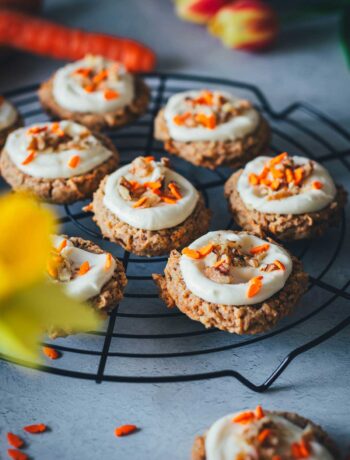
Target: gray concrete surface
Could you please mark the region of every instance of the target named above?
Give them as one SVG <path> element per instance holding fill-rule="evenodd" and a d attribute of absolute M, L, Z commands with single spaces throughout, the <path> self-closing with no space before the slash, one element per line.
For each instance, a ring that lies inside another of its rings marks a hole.
<path fill-rule="evenodd" d="M 48 434 L 29 438 L 28 452 L 33 459 L 42 460 L 108 459 L 179 460 L 188 458 L 192 439 L 217 418 L 228 412 L 254 406 L 259 403 L 268 408 L 296 411 L 323 425 L 336 440 L 345 454 L 350 442 L 350 382 L 349 329 L 345 329 L 335 337 L 296 359 L 269 392 L 260 395 L 252 392 L 230 377 L 195 382 L 151 384 L 102 383 L 62 377 L 27 370 L 0 361 L 0 459 L 6 458 L 5 435 L 7 430 L 16 431 L 26 423 L 45 422 L 52 428 Z M 296 100 L 309 102 L 326 112 L 345 127 L 349 126 L 349 108 L 350 94 L 349 75 L 337 41 L 337 22 L 334 18 L 290 28 L 283 33 L 278 46 L 267 54 L 253 55 L 226 50 L 200 27 L 179 21 L 173 14 L 171 3 L 165 0 L 76 0 L 46 1 L 46 16 L 71 25 L 138 38 L 154 48 L 159 57 L 158 70 L 225 77 L 257 84 L 278 111 Z M 215 353 L 188 359 L 132 360 L 109 357 L 105 373 L 124 375 L 168 375 L 236 368 L 256 383 L 261 383 L 290 350 L 327 330 L 349 313 L 349 301 L 337 299 L 331 306 L 302 326 L 258 344 L 222 353 Z M 113 339 L 111 351 L 159 352 L 206 348 L 239 340 L 221 332 L 177 341 Z M 49 59 L 17 54 L 1 66 L 0 91 L 45 79 L 59 64 Z M 117 330 L 129 333 L 164 333 L 201 329 L 187 319 L 173 320 L 117 321 Z M 326 237 L 314 243 L 305 261 L 307 269 L 315 276 L 329 259 L 339 237 L 339 231 L 335 230 Z M 349 238 L 347 233 L 340 255 L 324 280 L 339 287 L 349 281 Z M 98 358 L 66 353 L 54 366 L 80 371 L 97 372 Z M 293 320 L 304 315 L 329 298 L 330 294 L 323 290 L 316 288 L 306 296 Z M 89 335 L 57 342 L 61 345 L 100 350 L 103 339 Z M 120 311 L 164 311 L 161 302 L 148 301 L 141 306 L 127 300 Z M 135 422 L 141 431 L 127 438 L 118 439 L 112 434 L 116 425 Z M 328 166 L 340 182 L 347 182 L 349 173 L 341 162 L 329 162 Z M 225 204 L 221 201 L 213 228 L 227 217 Z M 331 142 L 337 143 L 321 125 L 313 124 Z M 76 230 L 71 226 L 67 226 L 68 233 Z M 344 142 L 339 148 L 350 148 Z"/>

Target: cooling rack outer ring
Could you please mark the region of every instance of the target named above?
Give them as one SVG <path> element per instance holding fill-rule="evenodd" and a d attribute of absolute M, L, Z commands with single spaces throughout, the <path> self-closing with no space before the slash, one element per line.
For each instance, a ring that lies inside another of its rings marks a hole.
<path fill-rule="evenodd" d="M 167 317 L 167 321 L 171 321 L 170 317 L 182 315 L 176 312 L 165 315 L 130 314 L 120 313 L 118 305 L 110 316 L 105 332 L 95 333 L 104 336 L 101 352 L 94 352 L 62 346 L 55 346 L 65 353 L 78 353 L 83 357 L 87 355 L 96 355 L 99 361 L 96 372 L 85 372 L 47 365 L 38 367 L 36 363 L 15 360 L 5 355 L 0 355 L 3 360 L 56 375 L 89 380 L 99 383 L 104 382 L 159 383 L 182 382 L 227 377 L 233 377 L 247 387 L 256 392 L 263 392 L 270 388 L 277 380 L 294 359 L 332 337 L 350 324 L 350 315 L 336 325 L 317 337 L 290 351 L 268 377 L 260 384 L 256 384 L 241 374 L 238 370 L 226 369 L 182 375 L 138 375 L 128 376 L 120 374 L 109 374 L 105 372 L 107 360 L 120 357 L 126 358 L 169 359 L 175 357 L 183 359 L 200 354 L 212 354 L 249 345 L 283 333 L 311 319 L 340 298 L 350 301 L 350 296 L 347 291 L 350 281 L 340 288 L 330 285 L 321 279 L 330 270 L 341 250 L 345 235 L 345 216 L 343 215 L 342 223 L 332 256 L 316 277 L 311 277 L 310 289 L 317 286 L 333 296 L 306 316 L 279 329 L 228 346 L 197 350 L 187 350 L 181 353 L 146 354 L 134 353 L 112 353 L 109 349 L 114 338 L 163 340 L 169 338 L 181 338 L 213 333 L 215 330 L 192 333 L 145 335 L 135 335 L 116 333 L 117 318 L 122 317 L 134 317 L 138 319 L 157 317 Z M 322 123 L 350 144 L 350 134 L 339 124 L 315 108 L 305 103 L 295 102 L 279 112 L 274 110 L 265 95 L 255 86 L 238 81 L 193 75 L 180 75 L 164 73 L 149 73 L 142 76 L 152 83 L 152 103 L 149 113 L 149 121 L 137 121 L 134 126 L 147 127 L 146 132 L 135 136 L 144 139 L 144 154 L 149 154 L 154 151 L 161 153 L 162 149 L 154 145 L 153 130 L 153 120 L 163 103 L 166 91 L 175 92 L 182 89 L 184 84 L 190 87 L 195 84 L 205 87 L 212 85 L 224 86 L 233 89 L 245 90 L 256 100 L 259 107 L 269 119 L 275 122 L 283 122 L 305 134 L 326 148 L 328 153 L 317 160 L 325 162 L 336 159 L 350 172 L 350 165 L 348 161 L 349 151 L 339 151 L 325 138 L 317 132 L 292 117 L 297 112 L 304 112 L 318 123 Z M 26 121 L 44 114 L 41 108 L 34 105 L 38 103 L 36 93 L 39 85 L 35 84 L 9 91 L 4 95 L 14 100 Z M 96 239 L 102 239 L 101 234 L 92 230 L 84 224 L 84 219 L 88 218 L 89 214 L 72 212 L 69 206 L 64 206 L 65 215 L 60 219 L 61 223 L 72 222 L 79 230 Z M 282 138 L 291 143 L 306 156 L 313 158 L 312 150 L 291 136 L 286 129 L 275 127 L 273 131 Z M 212 188 L 222 186 L 228 177 L 218 169 L 216 179 L 207 183 L 194 184 L 202 191 L 208 203 L 207 191 Z M 128 253 L 124 252 L 123 261 L 125 268 L 141 261 Z M 126 294 L 135 299 L 152 298 L 156 295 L 140 293 Z M 157 263 L 167 258 L 146 259 L 146 263 Z M 306 244 L 298 256 L 303 257 L 310 247 Z M 132 278 L 146 281 L 150 279 L 141 275 Z M 123 134 L 118 131 L 114 135 L 121 138 Z M 271 150 L 279 151 L 273 144 Z M 228 227 L 233 225 L 230 219 Z"/>

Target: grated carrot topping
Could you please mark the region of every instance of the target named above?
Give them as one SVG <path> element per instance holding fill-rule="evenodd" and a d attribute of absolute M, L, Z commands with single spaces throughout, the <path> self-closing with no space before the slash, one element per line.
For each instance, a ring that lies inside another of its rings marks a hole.
<path fill-rule="evenodd" d="M 260 444 L 263 444 L 271 434 L 272 433 L 271 429 L 265 428 L 267 429 L 263 429 L 258 435 L 257 439 Z"/>
<path fill-rule="evenodd" d="M 254 186 L 259 184 L 259 178 L 256 174 L 252 173 L 250 173 L 249 176 L 249 183 Z"/>
<path fill-rule="evenodd" d="M 202 257 L 205 257 L 212 252 L 215 247 L 215 245 L 211 243 L 199 249 L 199 253 L 200 253 Z"/>
<path fill-rule="evenodd" d="M 292 170 L 289 168 L 288 167 L 285 171 L 285 174 L 286 180 L 288 184 L 293 182 L 294 180 L 294 176 Z"/>
<path fill-rule="evenodd" d="M 82 210 L 85 212 L 89 212 L 93 210 L 93 204 L 91 201 L 90 203 L 83 207 Z"/>
<path fill-rule="evenodd" d="M 28 455 L 23 452 L 19 450 L 13 449 L 8 449 L 7 452 L 8 455 L 11 459 L 16 460 L 27 460 L 29 459 Z"/>
<path fill-rule="evenodd" d="M 23 446 L 24 445 L 24 441 L 17 435 L 11 432 L 8 432 L 7 434 L 7 438 L 8 444 L 12 446 L 12 447 L 19 448 Z"/>
<path fill-rule="evenodd" d="M 57 268 L 56 263 L 52 262 L 54 261 L 49 261 L 47 264 L 47 271 L 50 277 L 57 279 L 58 275 L 58 271 Z"/>
<path fill-rule="evenodd" d="M 310 457 L 311 453 L 310 445 L 303 439 L 302 439 L 300 443 L 296 443 L 296 442 L 291 445 L 291 453 L 294 459 L 298 460 L 299 459 L 306 459 Z"/>
<path fill-rule="evenodd" d="M 280 163 L 286 158 L 288 157 L 288 153 L 287 152 L 283 152 L 270 160 L 269 165 L 270 163 L 270 167 L 273 166 L 274 166 Z"/>
<path fill-rule="evenodd" d="M 21 164 L 24 165 L 26 165 L 30 163 L 34 160 L 36 156 L 36 152 L 33 150 L 31 150 L 27 157 L 23 160 Z"/>
<path fill-rule="evenodd" d="M 115 430 L 115 435 L 118 437 L 120 437 L 128 435 L 136 431 L 137 430 L 137 426 L 132 424 L 128 424 L 117 427 Z"/>
<path fill-rule="evenodd" d="M 191 249 L 188 247 L 187 247 L 182 250 L 182 254 L 194 259 L 198 259 L 202 258 L 202 257 L 199 251 L 192 249 Z"/>
<path fill-rule="evenodd" d="M 143 184 L 145 186 L 148 188 L 150 188 L 152 191 L 160 189 L 162 187 L 162 183 L 159 181 L 151 181 Z"/>
<path fill-rule="evenodd" d="M 312 188 L 318 190 L 323 188 L 323 183 L 319 181 L 314 181 L 312 184 Z"/>
<path fill-rule="evenodd" d="M 276 189 L 277 191 L 281 183 L 279 179 L 274 179 L 270 184 L 270 188 L 275 191 Z"/>
<path fill-rule="evenodd" d="M 263 410 L 261 405 L 258 405 L 255 410 L 255 415 L 257 420 L 259 420 L 265 417 L 265 414 Z"/>
<path fill-rule="evenodd" d="M 219 268 L 222 264 L 226 262 L 226 259 L 224 258 L 222 258 L 220 259 L 213 264 L 213 268 Z"/>
<path fill-rule="evenodd" d="M 98 85 L 100 83 L 104 80 L 107 79 L 108 75 L 108 71 L 105 69 L 103 69 L 94 76 L 92 80 L 94 84 Z"/>
<path fill-rule="evenodd" d="M 143 206 L 147 201 L 147 197 L 141 197 L 140 199 L 133 204 L 133 208 L 137 208 Z"/>
<path fill-rule="evenodd" d="M 164 202 L 168 204 L 176 204 L 178 200 L 176 198 L 172 198 L 167 196 L 163 196 L 162 195 L 161 200 Z"/>
<path fill-rule="evenodd" d="M 182 198 L 182 196 L 180 192 L 179 187 L 174 183 L 172 182 L 168 184 L 168 187 L 174 197 L 178 199 L 178 200 Z"/>
<path fill-rule="evenodd" d="M 260 174 L 259 175 L 259 180 L 266 179 L 268 175 L 270 170 L 269 167 L 265 166 L 264 167 Z"/>
<path fill-rule="evenodd" d="M 92 68 L 90 67 L 82 67 L 75 69 L 72 74 L 75 75 L 79 75 L 85 77 L 89 77 L 92 71 Z"/>
<path fill-rule="evenodd" d="M 196 113 L 195 119 L 197 122 L 201 124 L 205 127 L 209 129 L 214 129 L 216 126 L 216 119 L 214 114 L 208 115 L 207 115 L 203 113 L 198 113 L 197 115 Z"/>
<path fill-rule="evenodd" d="M 83 87 L 83 88 L 86 92 L 91 93 L 95 91 L 96 89 L 96 85 L 92 84 L 88 84 Z"/>
<path fill-rule="evenodd" d="M 260 291 L 262 287 L 262 281 L 263 277 L 262 276 L 258 276 L 251 279 L 250 279 L 246 295 L 247 295 L 248 298 L 251 298 L 257 295 Z"/>
<path fill-rule="evenodd" d="M 280 169 L 274 168 L 276 167 L 271 167 L 270 170 L 272 175 L 274 179 L 283 179 L 285 175 L 284 173 L 285 172 Z"/>
<path fill-rule="evenodd" d="M 72 168 L 73 169 L 77 167 L 80 164 L 81 158 L 79 155 L 75 155 L 71 157 L 68 163 L 68 167 Z"/>
<path fill-rule="evenodd" d="M 55 134 L 60 137 L 63 137 L 65 134 L 64 130 L 61 127 L 59 122 L 53 122 L 51 126 L 51 131 Z"/>
<path fill-rule="evenodd" d="M 250 411 L 246 411 L 248 412 L 243 412 L 239 414 L 232 419 L 232 422 L 242 424 L 246 424 L 250 423 L 255 420 L 255 416 L 254 412 Z"/>
<path fill-rule="evenodd" d="M 47 126 L 35 126 L 31 127 L 27 130 L 27 134 L 39 134 L 39 133 L 47 131 Z"/>
<path fill-rule="evenodd" d="M 301 167 L 294 169 L 294 181 L 295 185 L 299 185 L 303 179 L 304 173 L 302 168 Z"/>
<path fill-rule="evenodd" d="M 249 252 L 254 255 L 254 254 L 258 254 L 264 252 L 265 252 L 270 248 L 270 244 L 266 243 L 263 244 L 252 248 L 251 248 Z"/>
<path fill-rule="evenodd" d="M 183 112 L 185 113 L 175 115 L 173 118 L 174 123 L 178 125 L 183 125 L 187 119 L 191 116 L 190 112 Z"/>
<path fill-rule="evenodd" d="M 82 276 L 86 274 L 90 269 L 91 268 L 89 263 L 88 261 L 84 261 L 79 267 L 78 276 Z"/>
<path fill-rule="evenodd" d="M 30 425 L 24 427 L 23 430 L 31 434 L 37 434 L 45 432 L 47 430 L 47 426 L 45 424 L 41 423 L 40 424 L 36 424 Z"/>
<path fill-rule="evenodd" d="M 275 260 L 273 263 L 274 265 L 278 267 L 278 269 L 285 271 L 286 269 L 285 265 L 281 262 L 279 260 Z"/>
<path fill-rule="evenodd" d="M 42 349 L 43 354 L 49 358 L 49 359 L 54 360 L 59 359 L 61 356 L 61 354 L 54 348 L 46 346 L 45 345 Z"/>
<path fill-rule="evenodd" d="M 58 252 L 61 252 L 67 245 L 67 241 L 65 238 L 64 241 L 63 239 L 57 248 L 56 248 Z"/>
<path fill-rule="evenodd" d="M 113 261 L 112 255 L 109 253 L 106 254 L 106 259 L 104 267 L 104 270 L 107 271 L 111 268 L 112 264 L 112 259 Z"/>
<path fill-rule="evenodd" d="M 155 160 L 155 157 L 151 155 L 149 156 L 147 156 L 143 157 L 146 162 L 151 162 Z"/>
<path fill-rule="evenodd" d="M 104 92 L 104 98 L 107 100 L 113 100 L 118 98 L 119 97 L 119 93 L 117 91 L 110 89 L 106 89 Z"/>

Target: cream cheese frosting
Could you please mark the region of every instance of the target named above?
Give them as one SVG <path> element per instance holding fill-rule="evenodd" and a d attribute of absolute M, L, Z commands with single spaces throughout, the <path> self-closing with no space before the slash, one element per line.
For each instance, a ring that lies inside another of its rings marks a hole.
<path fill-rule="evenodd" d="M 62 121 L 58 123 L 40 123 L 31 128 L 25 127 L 16 130 L 9 135 L 5 144 L 5 148 L 11 160 L 20 171 L 33 177 L 47 179 L 64 178 L 68 178 L 86 173 L 106 161 L 113 153 L 107 148 L 85 127 L 79 124 L 69 121 Z M 56 143 L 58 134 L 52 128 L 57 127 L 59 134 L 65 133 L 68 137 L 68 141 L 67 148 L 57 150 L 48 144 L 47 148 L 36 150 L 32 149 L 33 141 L 33 137 L 41 136 L 43 133 L 31 134 L 31 130 L 45 130 L 43 134 L 47 133 L 53 136 Z M 33 155 L 32 161 L 28 161 L 28 155 Z"/>
<path fill-rule="evenodd" d="M 296 193 L 289 196 L 282 196 L 278 199 L 273 199 L 273 194 L 269 195 L 263 187 L 259 185 L 252 185 L 250 177 L 259 176 L 272 159 L 266 156 L 261 156 L 249 162 L 245 167 L 237 183 L 237 190 L 243 202 L 248 209 L 254 209 L 263 213 L 286 214 L 297 214 L 308 213 L 318 211 L 326 207 L 335 198 L 336 192 L 336 187 L 330 175 L 326 169 L 314 160 L 299 156 L 290 157 L 293 161 L 295 166 L 300 167 L 310 164 L 312 165 L 312 171 L 302 182 Z M 288 187 L 288 191 L 293 191 L 294 184 L 291 182 Z M 267 179 L 273 180 L 269 172 Z M 275 165 L 278 171 L 279 166 Z M 318 184 L 316 188 L 313 184 Z"/>
<path fill-rule="evenodd" d="M 246 233 L 236 233 L 232 231 L 216 231 L 210 232 L 196 240 L 189 246 L 190 250 L 199 251 L 203 248 L 210 246 L 233 244 L 244 254 L 250 257 L 252 252 L 257 248 L 267 245 L 263 255 L 259 255 L 255 264 L 233 264 L 230 272 L 232 278 L 231 282 L 220 283 L 208 277 L 208 269 L 212 270 L 218 260 L 218 256 L 211 250 L 206 256 L 196 259 L 187 255 L 188 251 L 184 250 L 180 260 L 180 267 L 183 279 L 188 289 L 194 294 L 200 298 L 211 303 L 236 306 L 260 303 L 269 298 L 283 288 L 292 270 L 292 261 L 290 256 L 282 247 Z M 260 288 L 257 293 L 250 297 L 248 293 L 252 283 L 257 277 Z"/>
<path fill-rule="evenodd" d="M 122 108 L 131 103 L 134 97 L 134 79 L 132 75 L 127 72 L 122 64 L 104 58 L 100 56 L 93 56 L 89 55 L 82 59 L 67 65 L 57 71 L 53 79 L 53 96 L 57 103 L 62 107 L 73 112 L 78 112 L 103 113 L 117 110 Z M 99 72 L 109 71 L 104 80 L 98 79 L 103 83 L 102 87 L 91 86 L 90 80 L 84 87 L 85 76 L 86 74 L 79 69 L 90 69 L 97 75 L 103 75 Z M 115 93 L 116 97 L 108 97 L 105 92 L 106 88 Z"/>
<path fill-rule="evenodd" d="M 198 141 L 223 141 L 227 140 L 234 141 L 243 137 L 253 132 L 256 128 L 259 122 L 259 114 L 254 108 L 249 107 L 241 113 L 233 117 L 226 122 L 220 123 L 211 129 L 202 126 L 188 127 L 183 125 L 179 125 L 174 122 L 174 118 L 179 115 L 186 113 L 189 109 L 187 102 L 188 98 L 200 98 L 202 91 L 196 91 L 192 90 L 179 93 L 170 97 L 164 109 L 164 115 L 171 138 L 177 141 L 185 142 Z M 195 113 L 202 113 L 209 117 L 213 112 L 213 108 L 209 105 L 203 103 L 197 105 L 192 111 Z M 213 95 L 221 95 L 227 99 L 234 107 L 240 102 L 240 99 L 230 93 L 222 91 L 213 91 Z"/>
<path fill-rule="evenodd" d="M 233 420 L 242 413 L 238 412 L 225 416 L 218 420 L 211 426 L 206 435 L 205 442 L 205 448 L 206 460 L 240 460 L 248 458 L 253 459 L 258 458 L 256 449 L 247 436 L 247 424 L 235 423 Z M 293 458 L 291 454 L 291 446 L 295 443 L 300 443 L 305 431 L 282 416 L 269 413 L 260 422 L 271 421 L 278 429 L 279 439 L 283 445 L 281 455 L 283 459 L 283 452 L 289 458 Z M 309 460 L 333 460 L 333 457 L 326 448 L 316 441 L 312 440 L 309 442 L 310 448 L 310 455 L 306 458 Z M 259 422 L 252 422 L 258 424 Z"/>
<path fill-rule="evenodd" d="M 17 117 L 17 113 L 13 105 L 4 99 L 3 98 L 0 102 L 0 130 L 6 129 L 10 126 L 15 122 Z"/>
<path fill-rule="evenodd" d="M 97 254 L 75 247 L 70 240 L 54 234 L 53 239 L 54 248 L 59 248 L 63 241 L 66 241 L 65 246 L 60 252 L 61 256 L 68 261 L 70 269 L 78 271 L 82 264 L 88 262 L 89 266 L 89 270 L 85 274 L 79 275 L 65 281 L 60 281 L 63 285 L 65 290 L 68 295 L 81 301 L 85 301 L 94 297 L 100 293 L 104 285 L 112 278 L 116 265 L 115 259 L 106 253 Z"/>
<path fill-rule="evenodd" d="M 189 181 L 179 174 L 165 166 L 162 162 L 151 160 L 149 163 L 151 168 L 148 174 L 141 177 L 133 172 L 132 164 L 127 165 L 119 169 L 108 177 L 105 186 L 105 191 L 103 202 L 106 207 L 122 221 L 136 228 L 154 231 L 173 227 L 180 224 L 189 217 L 198 202 L 199 194 Z M 176 183 L 181 192 L 181 198 L 176 200 L 170 204 L 161 200 L 150 207 L 135 207 L 135 201 L 127 200 L 122 196 L 120 186 L 122 177 L 131 182 L 138 182 L 139 184 L 154 183 L 163 179 L 165 189 L 170 182 Z"/>

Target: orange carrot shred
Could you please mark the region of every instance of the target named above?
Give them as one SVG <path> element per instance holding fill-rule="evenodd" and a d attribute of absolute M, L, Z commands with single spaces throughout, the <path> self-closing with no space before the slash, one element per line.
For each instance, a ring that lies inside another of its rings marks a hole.
<path fill-rule="evenodd" d="M 323 188 L 323 183 L 319 181 L 314 181 L 312 184 L 312 188 L 318 190 Z"/>
<path fill-rule="evenodd" d="M 291 169 L 287 168 L 285 171 L 285 174 L 286 180 L 288 184 L 293 182 L 294 181 L 294 177 L 293 173 Z"/>
<path fill-rule="evenodd" d="M 269 167 L 265 166 L 264 167 L 262 171 L 259 175 L 259 179 L 262 180 L 262 179 L 266 179 L 270 171 Z"/>
<path fill-rule="evenodd" d="M 270 160 L 270 166 L 275 166 L 277 164 L 281 163 L 288 155 L 288 153 L 287 152 L 283 152 Z"/>
<path fill-rule="evenodd" d="M 263 444 L 271 434 L 271 430 L 267 428 L 265 429 L 264 429 L 258 434 L 258 438 L 257 438 L 259 443 Z"/>
<path fill-rule="evenodd" d="M 58 136 L 63 137 L 65 134 L 64 130 L 61 127 L 59 122 L 53 122 L 51 126 L 51 131 L 57 135 Z"/>
<path fill-rule="evenodd" d="M 252 248 L 251 248 L 249 252 L 254 255 L 254 254 L 258 254 L 264 252 L 265 252 L 270 248 L 270 244 L 266 243 L 263 244 Z"/>
<path fill-rule="evenodd" d="M 254 186 L 259 184 L 259 178 L 256 174 L 252 173 L 250 174 L 249 175 L 249 183 Z"/>
<path fill-rule="evenodd" d="M 173 183 L 169 183 L 168 186 L 169 189 L 174 197 L 178 199 L 178 200 L 182 198 L 182 196 L 179 189 L 177 185 Z"/>
<path fill-rule="evenodd" d="M 255 277 L 250 280 L 249 283 L 247 291 L 247 297 L 250 298 L 256 296 L 260 291 L 262 287 L 262 276 L 257 276 L 259 277 Z"/>
<path fill-rule="evenodd" d="M 81 160 L 80 156 L 79 155 L 75 155 L 71 157 L 68 163 L 68 166 L 71 168 L 76 168 L 79 164 Z"/>
<path fill-rule="evenodd" d="M 94 76 L 92 80 L 94 84 L 98 85 L 100 83 L 108 77 L 108 71 L 105 69 L 103 69 Z"/>
<path fill-rule="evenodd" d="M 183 125 L 184 123 L 191 115 L 189 112 L 184 112 L 183 114 L 179 114 L 174 116 L 173 120 L 175 124 L 179 125 Z"/>
<path fill-rule="evenodd" d="M 80 266 L 79 268 L 78 275 L 81 276 L 86 274 L 90 269 L 91 268 L 89 263 L 88 261 L 84 261 Z"/>
<path fill-rule="evenodd" d="M 275 179 L 271 182 L 270 186 L 272 190 L 278 190 L 279 187 L 281 183 L 279 179 Z"/>
<path fill-rule="evenodd" d="M 89 77 L 92 71 L 92 68 L 90 67 L 82 67 L 78 68 L 73 71 L 73 75 L 80 75 L 84 77 Z"/>
<path fill-rule="evenodd" d="M 92 202 L 88 204 L 81 209 L 85 212 L 89 212 L 93 210 L 93 206 Z"/>
<path fill-rule="evenodd" d="M 168 204 L 176 204 L 178 200 L 176 198 L 172 198 L 167 196 L 162 196 L 161 198 L 163 202 L 167 203 Z"/>
<path fill-rule="evenodd" d="M 57 248 L 56 248 L 58 252 L 61 252 L 67 245 L 67 241 L 65 238 L 64 241 L 63 239 Z"/>
<path fill-rule="evenodd" d="M 45 432 L 47 430 L 47 426 L 45 424 L 41 423 L 42 424 L 37 424 L 29 425 L 24 427 L 23 430 L 31 434 L 36 434 Z"/>
<path fill-rule="evenodd" d="M 36 153 L 33 149 L 28 155 L 22 162 L 21 164 L 24 165 L 26 165 L 30 163 L 35 159 Z"/>
<path fill-rule="evenodd" d="M 17 435 L 11 432 L 8 432 L 7 434 L 7 438 L 8 444 L 9 444 L 13 447 L 18 448 L 22 447 L 24 445 L 24 441 Z"/>
<path fill-rule="evenodd" d="M 90 93 L 95 91 L 96 90 L 96 86 L 93 84 L 87 84 L 89 85 L 85 85 L 83 88 L 86 92 Z"/>
<path fill-rule="evenodd" d="M 106 259 L 104 267 L 104 270 L 107 271 L 111 268 L 112 264 L 112 255 L 109 253 L 106 254 Z"/>
<path fill-rule="evenodd" d="M 28 460 L 28 455 L 23 452 L 19 451 L 21 450 L 12 449 L 8 449 L 7 452 L 9 457 L 14 460 Z"/>
<path fill-rule="evenodd" d="M 128 424 L 117 427 L 115 430 L 115 435 L 118 437 L 120 437 L 128 435 L 136 431 L 137 430 L 137 426 L 132 424 Z"/>
<path fill-rule="evenodd" d="M 281 262 L 278 260 L 276 260 L 272 263 L 278 267 L 278 269 L 285 271 L 286 269 L 285 265 Z"/>
<path fill-rule="evenodd" d="M 299 185 L 301 182 L 303 178 L 304 174 L 303 168 L 299 167 L 294 170 L 294 183 L 297 185 Z"/>
<path fill-rule="evenodd" d="M 162 185 L 161 181 L 157 180 L 159 181 L 152 181 L 144 183 L 143 185 L 152 190 L 152 191 L 160 189 L 162 186 Z"/>
<path fill-rule="evenodd" d="M 47 130 L 47 126 L 32 126 L 27 130 L 27 134 L 38 134 Z"/>
<path fill-rule="evenodd" d="M 118 92 L 111 89 L 106 89 L 104 92 L 104 98 L 107 100 L 113 100 L 118 98 L 119 97 L 119 93 Z"/>
<path fill-rule="evenodd" d="M 258 405 L 255 410 L 255 415 L 257 419 L 258 420 L 259 420 L 265 417 L 265 414 L 261 406 L 262 405 Z"/>
<path fill-rule="evenodd" d="M 215 246 L 213 246 L 215 245 L 211 243 L 199 249 L 199 252 L 202 257 L 205 257 L 212 252 Z"/>
<path fill-rule="evenodd" d="M 201 257 L 201 255 L 199 251 L 198 251 L 187 247 L 182 250 L 182 254 L 194 259 L 200 259 Z"/>
<path fill-rule="evenodd" d="M 220 267 L 224 262 L 225 264 L 226 259 L 224 258 L 222 258 L 220 259 L 213 264 L 213 267 L 216 268 Z"/>
<path fill-rule="evenodd" d="M 133 204 L 133 208 L 137 208 L 142 206 L 143 205 L 147 202 L 147 197 L 141 197 L 140 199 Z"/>
<path fill-rule="evenodd" d="M 270 170 L 272 175 L 274 179 L 283 179 L 285 174 L 283 173 L 285 172 L 280 169 L 276 169 L 278 168 L 271 167 Z"/>
<path fill-rule="evenodd" d="M 243 424 L 247 424 L 251 422 L 255 419 L 255 415 L 254 412 L 250 411 L 246 411 L 248 412 L 243 412 L 234 417 L 232 420 L 235 423 Z"/>
<path fill-rule="evenodd" d="M 42 349 L 43 352 L 49 359 L 54 360 L 59 359 L 61 356 L 61 354 L 54 348 L 46 346 L 45 345 Z"/>

